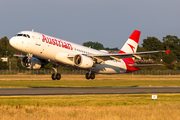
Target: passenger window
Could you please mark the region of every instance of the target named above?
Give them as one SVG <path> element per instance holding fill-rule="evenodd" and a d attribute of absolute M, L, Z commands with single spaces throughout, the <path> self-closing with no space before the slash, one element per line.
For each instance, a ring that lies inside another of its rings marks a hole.
<path fill-rule="evenodd" d="M 23 34 L 24 37 L 26 37 L 26 34 Z"/>

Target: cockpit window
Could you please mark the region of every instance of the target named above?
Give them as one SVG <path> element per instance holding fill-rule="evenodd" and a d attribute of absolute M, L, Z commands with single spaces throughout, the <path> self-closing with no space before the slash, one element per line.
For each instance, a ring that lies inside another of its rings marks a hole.
<path fill-rule="evenodd" d="M 17 34 L 17 36 L 23 36 L 23 34 Z"/>
<path fill-rule="evenodd" d="M 15 36 L 21 36 L 29 38 L 31 37 L 27 34 L 18 34 Z"/>

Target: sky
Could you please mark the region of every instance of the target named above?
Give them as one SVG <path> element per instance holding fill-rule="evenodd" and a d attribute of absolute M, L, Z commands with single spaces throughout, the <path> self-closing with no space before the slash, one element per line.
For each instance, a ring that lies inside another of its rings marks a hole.
<path fill-rule="evenodd" d="M 180 37 L 180 13 L 179 15 L 180 7 L 180 0 L 0 0 L 0 38 L 7 36 L 9 39 L 17 33 L 21 31 L 27 30 L 31 31 L 33 28 L 35 32 L 38 32 L 58 38 L 82 45 L 85 42 L 91 41 L 98 42 L 102 44 L 106 47 L 113 48 L 117 46 L 120 50 L 128 38 L 135 29 L 141 31 L 141 35 L 139 45 L 143 44 L 143 39 L 147 38 L 147 36 L 154 37 L 158 38 L 160 40 L 167 35 L 174 35 Z"/>

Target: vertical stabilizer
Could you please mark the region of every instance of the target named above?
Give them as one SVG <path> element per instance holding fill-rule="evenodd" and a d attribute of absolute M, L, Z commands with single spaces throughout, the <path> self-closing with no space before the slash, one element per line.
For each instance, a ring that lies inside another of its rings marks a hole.
<path fill-rule="evenodd" d="M 119 54 L 124 53 L 136 53 L 139 40 L 141 32 L 142 31 L 135 30 L 134 31 L 126 42 L 122 48 L 119 52 Z"/>
<path fill-rule="evenodd" d="M 119 52 L 119 54 L 128 53 L 136 53 L 139 40 L 141 32 L 142 31 L 135 30 L 134 31 L 126 42 L 122 48 Z M 127 58 L 126 60 L 133 62 L 135 61 L 131 58 Z"/>

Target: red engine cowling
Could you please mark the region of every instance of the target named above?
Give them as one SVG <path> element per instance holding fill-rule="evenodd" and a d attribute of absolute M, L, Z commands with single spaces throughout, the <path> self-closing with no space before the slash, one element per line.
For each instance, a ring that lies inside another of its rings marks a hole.
<path fill-rule="evenodd" d="M 84 69 L 91 68 L 92 67 L 94 63 L 93 64 L 93 59 L 89 57 L 83 55 L 77 54 L 79 55 L 75 55 L 73 61 L 75 66 L 82 68 L 86 68 Z"/>

